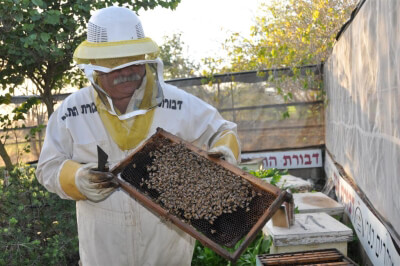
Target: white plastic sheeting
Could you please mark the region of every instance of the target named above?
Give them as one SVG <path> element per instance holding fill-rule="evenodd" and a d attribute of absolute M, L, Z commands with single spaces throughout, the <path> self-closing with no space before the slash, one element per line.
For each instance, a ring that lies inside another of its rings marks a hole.
<path fill-rule="evenodd" d="M 355 180 L 357 184 L 366 195 L 374 207 L 399 235 L 400 231 L 400 87 L 400 1 L 388 1 L 368 0 L 364 4 L 352 22 L 342 35 L 336 44 L 330 57 L 324 67 L 324 81 L 327 92 L 326 125 L 326 148 L 332 154 L 335 161 L 342 165 L 348 175 Z"/>

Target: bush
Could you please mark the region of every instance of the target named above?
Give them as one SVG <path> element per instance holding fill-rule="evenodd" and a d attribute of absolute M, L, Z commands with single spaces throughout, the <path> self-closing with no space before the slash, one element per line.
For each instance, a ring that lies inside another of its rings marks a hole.
<path fill-rule="evenodd" d="M 47 191 L 36 179 L 35 168 L 31 166 L 19 166 L 11 173 L 8 187 L 0 181 L 0 265 L 77 265 L 79 258 L 77 228 L 76 221 L 75 202 L 61 199 L 56 195 Z M 265 239 L 261 232 L 244 252 L 235 265 L 255 265 L 256 255 L 267 253 L 271 244 L 271 238 Z M 192 265 L 232 265 L 229 261 L 224 259 L 208 248 L 204 247 L 197 240 L 193 256 Z M 262 178 L 264 173 L 257 173 Z M 272 176 L 280 174 L 274 172 Z M 233 249 L 235 250 L 241 242 Z"/>
<path fill-rule="evenodd" d="M 257 255 L 261 254 L 265 254 L 269 253 L 270 246 L 272 245 L 272 240 L 270 236 L 265 238 L 262 233 L 259 233 L 256 238 L 246 249 L 234 265 L 243 266 L 249 266 L 256 265 L 256 259 Z M 226 260 L 207 247 L 205 247 L 197 240 L 196 243 L 191 265 L 193 266 L 212 265 L 226 265 L 228 266 L 233 265 L 230 261 Z M 239 241 L 233 249 L 227 249 L 231 251 L 229 252 L 234 252 L 240 245 L 243 241 Z"/>
<path fill-rule="evenodd" d="M 56 195 L 49 192 L 38 183 L 35 174 L 35 168 L 30 166 L 19 166 L 10 174 L 9 185 L 0 185 L 0 265 L 77 265 L 79 258 L 75 206 L 75 202 L 61 199 Z"/>

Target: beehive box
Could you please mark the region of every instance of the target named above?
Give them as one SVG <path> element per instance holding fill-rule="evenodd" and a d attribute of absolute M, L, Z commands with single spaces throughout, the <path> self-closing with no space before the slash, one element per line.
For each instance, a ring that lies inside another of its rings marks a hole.
<path fill-rule="evenodd" d="M 156 133 L 135 151 L 110 171 L 119 176 L 118 181 L 123 189 L 140 202 L 145 207 L 152 211 L 157 215 L 170 221 L 211 249 L 228 260 L 235 261 L 256 236 L 261 229 L 283 202 L 291 200 L 292 195 L 258 179 L 221 159 L 211 157 L 204 151 L 161 129 L 157 129 Z M 234 247 L 244 237 L 242 244 L 232 253 L 226 249 Z"/>
<path fill-rule="evenodd" d="M 345 256 L 339 251 L 336 249 L 321 249 L 323 250 L 310 251 L 294 252 L 274 254 L 266 254 L 257 256 L 257 266 L 278 265 L 291 265 L 289 266 L 298 265 L 329 265 L 336 266 L 343 265 L 341 266 L 358 265 L 350 259 Z"/>
<path fill-rule="evenodd" d="M 286 228 L 274 226 L 271 222 L 268 222 L 263 229 L 264 234 L 272 237 L 272 245 L 270 249 L 271 254 L 276 253 L 291 252 L 311 250 L 316 250 L 326 248 L 335 248 L 347 256 L 347 243 L 353 239 L 353 230 L 331 216 L 325 213 L 304 213 L 302 214 L 295 214 L 295 224 L 290 228 Z"/>

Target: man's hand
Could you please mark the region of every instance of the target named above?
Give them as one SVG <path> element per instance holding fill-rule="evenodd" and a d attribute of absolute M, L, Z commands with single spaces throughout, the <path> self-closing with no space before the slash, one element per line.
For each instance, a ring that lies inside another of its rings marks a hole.
<path fill-rule="evenodd" d="M 90 163 L 83 166 L 76 172 L 75 179 L 76 186 L 80 192 L 90 200 L 94 202 L 98 202 L 103 200 L 109 196 L 119 185 L 115 178 L 113 174 L 109 172 L 102 172 L 94 170 L 98 165 L 95 163 Z"/>
<path fill-rule="evenodd" d="M 224 146 L 218 146 L 213 148 L 208 151 L 208 155 L 212 157 L 221 158 L 228 162 L 232 164 L 237 165 L 237 161 L 234 155 L 230 149 L 228 147 Z"/>

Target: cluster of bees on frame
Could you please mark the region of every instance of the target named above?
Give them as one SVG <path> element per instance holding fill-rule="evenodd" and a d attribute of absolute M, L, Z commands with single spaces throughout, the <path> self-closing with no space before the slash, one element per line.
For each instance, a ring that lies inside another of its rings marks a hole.
<path fill-rule="evenodd" d="M 153 163 L 147 166 L 147 170 L 149 174 L 149 178 L 145 180 L 143 179 L 140 185 L 157 191 L 160 195 L 156 200 L 157 203 L 161 203 L 163 207 L 176 216 L 181 217 L 188 223 L 193 219 L 206 219 L 211 225 L 220 216 L 225 213 L 232 213 L 242 207 L 246 212 L 250 211 L 249 205 L 252 199 L 257 195 L 252 186 L 248 181 L 188 149 L 184 144 L 177 143 L 167 143 L 169 144 L 149 153 Z"/>

